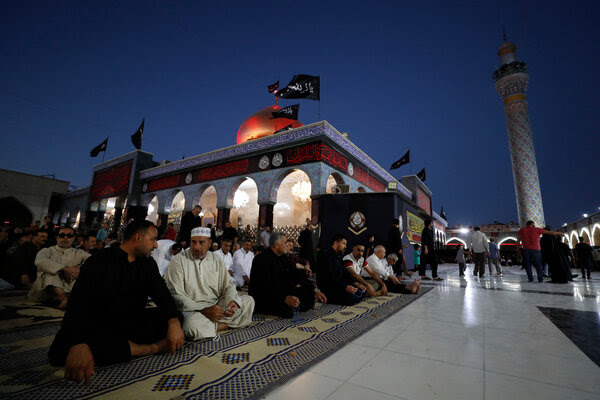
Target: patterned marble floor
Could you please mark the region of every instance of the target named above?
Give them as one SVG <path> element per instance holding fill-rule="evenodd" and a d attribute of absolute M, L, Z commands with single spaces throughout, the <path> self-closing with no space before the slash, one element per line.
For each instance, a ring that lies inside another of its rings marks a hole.
<path fill-rule="evenodd" d="M 465 279 L 459 279 L 456 265 L 449 264 L 440 267 L 440 276 L 446 279 L 442 283 L 425 282 L 437 288 L 400 311 L 377 327 L 358 338 L 333 355 L 265 397 L 270 400 L 319 399 L 338 400 L 371 399 L 385 400 L 390 399 L 488 399 L 600 399 L 600 367 L 592 360 L 599 356 L 595 346 L 600 346 L 600 273 L 594 273 L 591 282 L 578 278 L 571 284 L 529 283 L 521 267 L 505 267 L 503 277 L 473 277 L 471 264 Z"/>

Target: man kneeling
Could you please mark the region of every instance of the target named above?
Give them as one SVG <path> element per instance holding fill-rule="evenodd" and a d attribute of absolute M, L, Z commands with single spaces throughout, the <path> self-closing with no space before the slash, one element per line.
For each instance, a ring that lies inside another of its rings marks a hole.
<path fill-rule="evenodd" d="M 252 297 L 238 294 L 235 286 L 222 259 L 209 251 L 211 243 L 211 233 L 209 228 L 199 227 L 191 230 L 190 247 L 173 258 L 167 268 L 165 275 L 165 281 L 184 317 L 183 331 L 187 337 L 193 340 L 216 336 L 217 331 L 233 328 L 240 328 L 249 325 L 252 321 L 252 315 L 254 308 L 254 301 Z"/>
<path fill-rule="evenodd" d="M 127 361 L 132 357 L 167 352 L 173 353 L 183 345 L 184 337 L 180 322 L 180 314 L 158 270 L 156 262 L 149 255 L 157 245 L 157 230 L 150 221 L 131 221 L 125 229 L 123 243 L 119 246 L 113 246 L 99 251 L 84 262 L 70 296 L 62 325 L 51 346 L 49 353 L 50 365 L 65 366 L 65 377 L 72 380 L 89 382 L 94 372 L 94 364 L 108 365 Z M 149 295 L 158 307 L 153 309 L 145 308 Z"/>

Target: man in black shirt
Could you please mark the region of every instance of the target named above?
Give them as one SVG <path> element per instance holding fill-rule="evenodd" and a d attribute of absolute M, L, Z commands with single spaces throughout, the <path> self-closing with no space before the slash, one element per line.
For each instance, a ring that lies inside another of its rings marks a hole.
<path fill-rule="evenodd" d="M 578 239 L 580 241 L 575 246 L 575 252 L 577 264 L 581 269 L 582 273 L 582 278 L 586 279 L 586 272 L 587 274 L 587 279 L 591 279 L 591 273 L 593 262 L 593 249 L 589 244 L 584 242 L 584 238 L 580 236 Z"/>
<path fill-rule="evenodd" d="M 346 248 L 347 241 L 343 235 L 338 234 L 334 236 L 331 246 L 322 253 L 320 258 L 317 279 L 317 285 L 323 292 L 331 304 L 352 305 L 361 301 L 365 296 L 367 288 L 356 280 L 346 269 L 341 258 Z"/>
<path fill-rule="evenodd" d="M 202 226 L 202 218 L 198 215 L 202 212 L 202 208 L 199 204 L 193 207 L 192 212 L 188 212 L 182 217 L 179 234 L 179 239 L 178 241 L 182 244 L 183 248 L 189 247 L 190 237 L 192 229 Z"/>
<path fill-rule="evenodd" d="M 443 279 L 439 277 L 437 273 L 438 265 L 437 256 L 435 252 L 434 243 L 433 221 L 430 219 L 426 219 L 424 223 L 425 227 L 422 232 L 421 239 L 422 250 L 421 261 L 419 272 L 422 280 L 431 280 L 426 275 L 426 265 L 429 264 L 432 270 L 432 279 L 438 281 L 442 281 Z"/>
<path fill-rule="evenodd" d="M 286 236 L 279 232 L 273 232 L 270 237 L 270 247 L 255 257 L 252 263 L 249 293 L 255 300 L 255 312 L 273 314 L 288 318 L 293 316 L 294 308 L 302 312 L 314 308 L 315 294 L 319 301 L 325 303 L 327 299 L 308 279 L 306 272 L 297 268 L 289 260 L 286 254 Z"/>
<path fill-rule="evenodd" d="M 225 224 L 225 228 L 222 235 L 221 239 L 230 240 L 232 241 L 234 248 L 238 241 L 238 231 L 231 225 L 230 221 L 226 221 Z"/>
<path fill-rule="evenodd" d="M 123 244 L 103 249 L 86 260 L 80 270 L 79 276 L 72 290 L 62 325 L 51 346 L 49 353 L 50 363 L 55 366 L 65 366 L 65 377 L 72 380 L 89 382 L 93 374 L 95 364 L 109 365 L 128 361 L 132 357 L 168 352 L 173 353 L 184 344 L 184 336 L 181 326 L 182 315 L 178 312 L 172 297 L 159 273 L 156 263 L 149 255 L 157 245 L 157 230 L 150 221 L 136 220 L 129 223 L 125 231 Z M 147 297 L 153 298 L 158 308 L 146 309 Z"/>

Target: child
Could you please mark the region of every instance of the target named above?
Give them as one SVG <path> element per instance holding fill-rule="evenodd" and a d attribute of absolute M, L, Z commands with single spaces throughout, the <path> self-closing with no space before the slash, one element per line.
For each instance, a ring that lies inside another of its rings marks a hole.
<path fill-rule="evenodd" d="M 413 271 L 418 271 L 418 270 L 420 266 L 420 256 L 421 254 L 419 250 L 420 249 L 420 245 L 419 244 L 415 244 L 413 245 L 414 249 L 413 256 L 414 267 Z"/>
<path fill-rule="evenodd" d="M 465 268 L 465 258 L 464 245 L 461 243 L 457 252 L 457 257 L 456 255 L 455 261 L 458 262 L 459 268 L 459 276 L 464 276 Z M 491 264 L 490 267 L 491 269 Z M 491 271 L 490 274 L 491 276 Z"/>

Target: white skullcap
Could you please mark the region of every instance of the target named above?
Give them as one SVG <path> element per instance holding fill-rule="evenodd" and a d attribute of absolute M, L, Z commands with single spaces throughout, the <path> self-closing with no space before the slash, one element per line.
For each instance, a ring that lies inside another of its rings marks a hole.
<path fill-rule="evenodd" d="M 211 232 L 209 228 L 203 227 L 197 227 L 191 230 L 191 237 L 202 236 L 211 238 Z"/>

